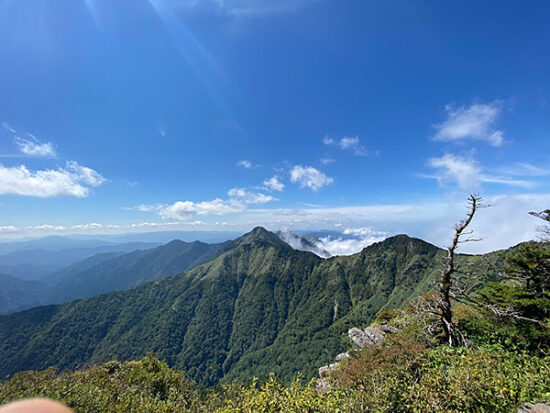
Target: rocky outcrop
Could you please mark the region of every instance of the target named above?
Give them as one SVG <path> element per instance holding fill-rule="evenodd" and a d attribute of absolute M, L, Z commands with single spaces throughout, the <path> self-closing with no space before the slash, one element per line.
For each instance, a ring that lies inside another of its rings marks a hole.
<path fill-rule="evenodd" d="M 376 328 L 368 327 L 364 330 L 354 327 L 348 331 L 348 335 L 351 340 L 361 349 L 371 346 L 378 346 L 383 344 L 385 340 L 384 335 L 386 334 L 381 330 Z"/>
<path fill-rule="evenodd" d="M 364 330 L 354 327 L 348 331 L 348 336 L 352 341 L 360 350 L 367 347 L 384 345 L 386 334 L 392 334 L 398 331 L 394 326 L 383 325 L 377 328 L 368 327 Z M 337 369 L 342 361 L 351 357 L 351 351 L 347 351 L 337 355 L 334 363 L 323 366 L 319 368 L 319 378 L 316 384 L 315 390 L 319 393 L 323 394 L 329 391 L 331 387 L 330 380 L 330 376 L 333 371 Z"/>
<path fill-rule="evenodd" d="M 341 353 L 336 356 L 335 361 L 338 362 L 342 361 L 343 360 L 351 357 L 351 355 L 348 350 L 347 352 Z"/>
<path fill-rule="evenodd" d="M 549 406 L 545 404 L 536 404 L 528 403 L 524 405 L 518 410 L 518 413 L 550 413 L 550 406 Z"/>
<path fill-rule="evenodd" d="M 339 365 L 339 364 L 340 363 L 336 362 L 319 368 L 319 374 L 320 378 L 328 377 L 329 374 L 336 369 Z"/>

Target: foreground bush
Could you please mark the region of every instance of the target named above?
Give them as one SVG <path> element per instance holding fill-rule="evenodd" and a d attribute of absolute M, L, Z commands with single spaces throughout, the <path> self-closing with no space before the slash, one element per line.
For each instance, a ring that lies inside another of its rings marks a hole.
<path fill-rule="evenodd" d="M 187 380 L 183 372 L 171 369 L 164 362 L 160 362 L 152 356 L 147 356 L 139 361 L 122 363 L 114 361 L 82 371 L 58 374 L 54 368 L 39 372 L 22 372 L 15 375 L 8 381 L 0 385 L 0 403 L 28 397 L 45 397 L 60 401 L 78 412 L 172 412 L 176 409 L 182 411 L 202 411 L 199 402 L 198 393 L 191 381 Z"/>
<path fill-rule="evenodd" d="M 234 384 L 224 387 L 221 395 L 223 399 L 222 404 L 215 411 L 221 413 L 251 413 L 260 412 L 264 413 L 279 412 L 299 413 L 304 412 L 335 412 L 340 413 L 358 411 L 357 399 L 352 391 L 341 389 L 334 389 L 323 396 L 315 391 L 313 382 L 308 385 L 304 385 L 298 380 L 287 387 L 271 377 L 260 385 L 255 381 L 249 386 L 242 386 Z"/>
<path fill-rule="evenodd" d="M 550 400 L 550 358 L 533 356 L 527 353 L 506 351 L 500 346 L 491 346 L 476 348 L 452 348 L 445 346 L 427 349 L 401 338 L 400 343 L 369 350 L 347 364 L 341 371 L 335 374 L 335 379 L 349 390 L 356 390 L 352 393 L 358 400 L 355 404 L 370 412 L 515 412 L 520 405 L 526 402 Z"/>
<path fill-rule="evenodd" d="M 548 401 L 550 397 L 550 359 L 506 351 L 497 346 L 481 348 L 459 348 L 439 347 L 430 349 L 402 338 L 390 344 L 368 351 L 349 361 L 335 377 L 341 384 L 322 396 L 314 390 L 314 382 L 305 385 L 298 381 L 286 386 L 272 377 L 263 383 L 254 381 L 249 387 L 234 383 L 202 394 L 184 374 L 149 356 L 139 361 L 126 363 L 112 362 L 83 371 L 57 374 L 54 368 L 41 372 L 22 372 L 0 385 L 0 403 L 22 398 L 40 396 L 59 400 L 78 412 L 217 412 L 221 413 L 288 412 L 515 412 L 522 403 Z"/>

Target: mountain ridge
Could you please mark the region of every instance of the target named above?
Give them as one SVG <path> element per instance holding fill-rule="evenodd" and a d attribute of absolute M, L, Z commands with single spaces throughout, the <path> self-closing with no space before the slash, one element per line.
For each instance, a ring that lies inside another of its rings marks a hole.
<path fill-rule="evenodd" d="M 204 384 L 256 376 L 264 377 L 272 371 L 284 379 L 291 379 L 298 371 L 311 376 L 318 365 L 326 364 L 325 355 L 341 352 L 347 344 L 341 337 L 351 326 L 368 324 L 382 308 L 390 305 L 399 307 L 409 299 L 432 288 L 439 269 L 436 258 L 443 256 L 443 251 L 430 244 L 404 236 L 394 237 L 368 247 L 354 255 L 323 259 L 310 252 L 296 251 L 273 234 L 263 229 L 256 229 L 232 242 L 231 247 L 215 258 L 184 273 L 171 276 L 129 290 L 101 295 L 56 306 L 41 307 L 24 312 L 0 317 L 0 362 L 0 377 L 24 369 L 58 366 L 62 369 L 106 361 L 111 358 L 136 359 L 151 350 L 171 365 L 184 369 L 191 377 Z M 480 261 L 477 257 L 458 257 L 459 261 L 469 260 Z"/>

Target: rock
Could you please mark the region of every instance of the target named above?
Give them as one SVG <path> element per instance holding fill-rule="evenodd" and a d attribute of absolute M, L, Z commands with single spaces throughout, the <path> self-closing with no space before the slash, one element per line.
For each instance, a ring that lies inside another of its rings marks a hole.
<path fill-rule="evenodd" d="M 339 366 L 339 363 L 333 363 L 328 365 L 327 365 L 319 368 L 319 374 L 320 378 L 322 378 L 326 377 Z"/>
<path fill-rule="evenodd" d="M 324 394 L 331 390 L 331 384 L 327 378 L 321 378 L 317 380 L 315 388 L 315 391 L 320 394 Z"/>
<path fill-rule="evenodd" d="M 381 325 L 378 329 L 384 333 L 387 334 L 393 334 L 397 332 L 398 330 L 397 328 L 392 326 L 386 325 Z"/>
<path fill-rule="evenodd" d="M 361 349 L 368 345 L 370 342 L 369 340 L 363 331 L 358 328 L 354 327 L 348 331 L 348 335 L 351 340 Z"/>
<path fill-rule="evenodd" d="M 383 333 L 379 330 L 369 327 L 368 327 L 363 331 L 359 329 L 354 327 L 349 330 L 348 333 L 349 338 L 361 349 L 370 346 L 378 346 L 383 344 L 385 340 Z"/>
<path fill-rule="evenodd" d="M 385 340 L 384 335 L 380 330 L 374 328 L 368 327 L 364 330 L 365 334 L 369 339 L 372 343 L 372 345 L 379 346 L 383 344 Z"/>
<path fill-rule="evenodd" d="M 335 359 L 336 362 L 339 362 L 343 360 L 351 357 L 352 356 L 348 353 L 350 352 L 345 352 L 337 355 Z"/>
<path fill-rule="evenodd" d="M 543 404 L 536 404 L 528 403 L 524 405 L 518 410 L 518 413 L 550 413 L 550 406 Z"/>

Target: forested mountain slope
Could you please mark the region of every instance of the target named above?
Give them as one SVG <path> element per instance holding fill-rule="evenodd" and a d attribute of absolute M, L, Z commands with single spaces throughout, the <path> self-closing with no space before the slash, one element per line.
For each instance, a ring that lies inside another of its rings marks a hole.
<path fill-rule="evenodd" d="M 149 249 L 158 246 L 158 243 L 133 242 L 133 243 L 116 244 L 108 243 L 101 245 L 89 247 L 72 248 L 58 249 L 45 247 L 41 248 L 23 249 L 10 252 L 4 255 L 0 255 L 0 271 L 8 273 L 25 280 L 39 280 L 46 283 L 48 275 L 65 267 L 94 255 L 110 252 L 126 253 L 140 249 Z M 34 244 L 19 242 L 23 245 L 32 245 Z M 13 243 L 14 246 L 20 243 Z"/>
<path fill-rule="evenodd" d="M 0 278 L 0 288 L 4 291 L 0 296 L 0 312 L 8 312 L 19 311 L 41 305 L 61 303 L 80 298 L 84 298 L 108 292 L 129 289 L 142 284 L 182 272 L 213 259 L 231 246 L 231 242 L 216 244 L 208 244 L 196 241 L 191 243 L 175 240 L 167 244 L 149 249 L 132 251 L 128 253 L 112 252 L 97 254 L 48 275 L 41 283 L 35 282 L 26 284 L 30 287 L 14 289 L 13 282 L 9 282 L 4 278 Z"/>
<path fill-rule="evenodd" d="M 81 271 L 70 270 L 58 275 L 58 279 L 48 298 L 48 303 L 61 303 L 77 298 L 85 298 L 108 292 L 129 289 L 145 283 L 183 272 L 189 269 L 213 259 L 226 249 L 231 243 L 209 244 L 197 241 L 189 243 L 183 241 L 175 240 L 167 244 L 146 250 L 139 250 L 109 259 L 100 261 L 97 265 L 90 266 Z M 78 264 L 83 267 L 88 262 Z"/>
<path fill-rule="evenodd" d="M 37 281 L 23 280 L 8 274 L 0 273 L 0 313 L 7 313 L 29 308 L 29 306 L 34 306 L 44 304 L 43 297 L 43 292 L 47 287 L 43 284 Z"/>
<path fill-rule="evenodd" d="M 129 290 L 102 295 L 57 306 L 48 306 L 0 317 L 0 377 L 25 369 L 41 369 L 53 365 L 66 369 L 113 359 L 135 359 L 151 351 L 172 365 L 185 370 L 191 377 L 204 384 L 212 384 L 222 380 L 267 375 L 270 371 L 287 380 L 299 371 L 309 375 L 350 344 L 344 335 L 351 325 L 367 325 L 385 306 L 401 306 L 407 300 L 434 287 L 443 251 L 428 243 L 402 235 L 375 244 L 352 256 L 323 259 L 311 253 L 294 250 L 275 235 L 261 228 L 257 228 L 233 242 L 230 249 L 211 261 L 182 274 L 166 278 Z M 486 277 L 494 273 L 499 254 L 487 256 L 459 256 L 462 265 L 473 262 L 476 271 Z"/>

